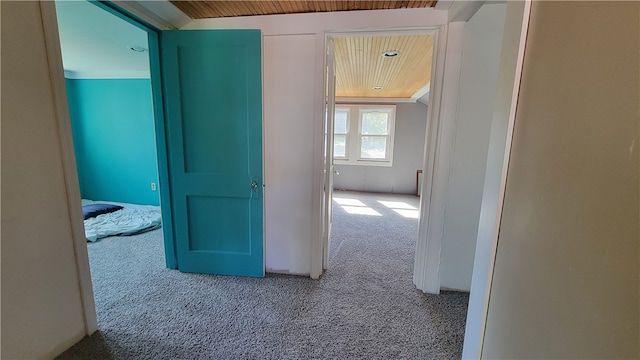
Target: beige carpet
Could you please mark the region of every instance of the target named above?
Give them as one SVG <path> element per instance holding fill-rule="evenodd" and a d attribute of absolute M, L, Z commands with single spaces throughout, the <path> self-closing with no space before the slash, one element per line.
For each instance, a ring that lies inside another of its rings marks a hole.
<path fill-rule="evenodd" d="M 303 277 L 268 274 L 264 279 L 244 278 L 181 273 L 164 267 L 161 230 L 131 237 L 110 237 L 89 245 L 90 258 L 100 331 L 66 351 L 59 359 L 425 359 L 460 359 L 468 298 L 466 293 L 446 292 L 438 296 L 426 295 L 415 289 L 411 281 L 417 224 L 417 197 L 335 192 L 333 241 L 330 253 L 330 268 L 320 281 Z"/>

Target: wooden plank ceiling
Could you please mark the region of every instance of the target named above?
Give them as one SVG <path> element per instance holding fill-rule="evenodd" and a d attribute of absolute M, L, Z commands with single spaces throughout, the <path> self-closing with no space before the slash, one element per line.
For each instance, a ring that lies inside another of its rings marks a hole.
<path fill-rule="evenodd" d="M 433 35 L 409 35 L 405 36 L 386 36 L 338 38 L 334 39 L 336 64 L 336 97 L 389 98 L 410 98 L 430 82 L 432 56 L 434 40 Z M 393 57 L 384 57 L 383 53 L 390 50 L 398 51 L 400 55 Z"/>
<path fill-rule="evenodd" d="M 253 1 L 234 0 L 182 1 L 171 0 L 172 4 L 193 19 L 264 15 L 318 12 L 365 10 L 412 8 L 423 8 L 435 6 L 437 0 L 275 0 Z"/>

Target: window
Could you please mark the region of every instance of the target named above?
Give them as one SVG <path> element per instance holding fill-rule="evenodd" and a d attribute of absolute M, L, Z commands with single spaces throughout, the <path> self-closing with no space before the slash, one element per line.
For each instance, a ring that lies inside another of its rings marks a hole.
<path fill-rule="evenodd" d="M 334 158 L 339 159 L 347 159 L 348 155 L 347 150 L 348 150 L 349 134 L 349 109 L 342 109 L 338 108 L 335 110 L 334 129 Z"/>
<path fill-rule="evenodd" d="M 336 108 L 334 126 L 334 159 L 336 164 L 379 166 L 392 166 L 393 139 L 395 120 L 395 105 L 345 105 Z M 350 119 L 357 119 L 357 121 L 350 121 Z"/>
<path fill-rule="evenodd" d="M 360 159 L 389 160 L 389 151 L 387 151 L 387 144 L 389 143 L 390 129 L 390 112 L 386 109 L 382 110 L 370 109 L 360 109 Z"/>

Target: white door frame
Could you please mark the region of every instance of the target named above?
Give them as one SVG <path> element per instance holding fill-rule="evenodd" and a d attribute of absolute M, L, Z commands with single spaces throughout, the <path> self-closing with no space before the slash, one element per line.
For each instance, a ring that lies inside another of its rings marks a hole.
<path fill-rule="evenodd" d="M 432 67 L 432 83 L 429 102 L 429 118 L 425 146 L 420 205 L 420 220 L 414 266 L 413 281 L 417 288 L 427 293 L 440 294 L 440 261 L 445 221 L 445 212 L 450 170 L 453 156 L 453 145 L 457 118 L 458 90 L 461 69 L 464 28 L 465 22 L 450 23 L 439 31 L 436 39 L 438 52 L 434 56 L 435 61 Z"/>
<path fill-rule="evenodd" d="M 326 52 L 325 56 L 326 72 L 326 84 L 327 88 L 326 92 L 325 107 L 326 111 L 324 125 L 325 132 L 324 145 L 324 156 L 325 166 L 324 168 L 323 199 L 323 271 L 328 268 L 329 247 L 331 240 L 332 214 L 333 180 L 335 166 L 333 157 L 334 153 L 333 145 L 334 137 L 335 101 L 335 55 L 333 38 L 328 36 L 325 39 Z"/>
<path fill-rule="evenodd" d="M 485 177 L 481 210 L 479 223 L 466 324 L 462 359 L 481 359 L 482 352 L 497 245 L 502 212 L 516 111 L 530 14 L 531 0 L 509 2 L 507 4 L 498 79 Z"/>
<path fill-rule="evenodd" d="M 71 233 L 76 262 L 76 268 L 79 278 L 79 287 L 82 303 L 84 324 L 86 333 L 90 335 L 98 330 L 96 309 L 95 305 L 84 226 L 82 219 L 82 208 L 79 188 L 80 188 L 76 165 L 76 160 L 72 137 L 71 125 L 69 114 L 67 94 L 62 61 L 55 4 L 53 1 L 41 1 L 40 4 L 51 80 L 55 102 L 57 123 L 62 153 L 62 162 L 65 178 L 65 185 L 71 225 Z"/>
<path fill-rule="evenodd" d="M 463 23 L 454 23 L 446 25 L 398 29 L 400 28 L 370 29 L 365 31 L 325 32 L 324 55 L 327 51 L 327 45 L 331 39 L 340 37 L 394 35 L 434 34 L 435 40 L 433 54 L 425 147 L 423 154 L 423 181 L 421 191 L 419 227 L 416 251 L 416 260 L 414 268 L 414 282 L 420 290 L 431 293 L 439 293 L 440 288 L 439 277 L 439 261 L 442 244 L 442 234 L 444 227 L 444 212 L 449 176 L 449 169 L 453 153 L 452 149 L 457 103 L 457 86 L 460 73 Z M 328 237 L 320 236 L 321 245 L 312 248 L 312 265 L 311 278 L 318 278 L 322 273 L 322 268 L 317 264 L 322 264 L 323 256 L 328 249 Z M 328 79 L 326 71 L 327 64 L 325 59 L 325 73 L 323 77 L 326 89 Z M 324 168 L 325 173 L 331 169 Z M 327 124 L 323 124 L 323 128 L 327 128 Z M 332 204 L 323 204 L 324 207 Z"/>

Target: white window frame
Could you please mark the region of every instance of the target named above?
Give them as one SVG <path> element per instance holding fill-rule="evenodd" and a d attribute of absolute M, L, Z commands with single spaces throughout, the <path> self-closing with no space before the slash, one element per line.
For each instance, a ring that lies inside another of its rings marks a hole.
<path fill-rule="evenodd" d="M 381 105 L 359 104 L 341 104 L 336 107 L 335 111 L 344 111 L 348 109 L 348 131 L 346 145 L 345 157 L 334 157 L 334 164 L 339 165 L 381 166 L 391 167 L 393 163 L 393 155 L 395 132 L 395 125 L 396 121 L 395 117 L 396 109 L 396 105 Z M 361 151 L 362 137 L 367 135 L 362 135 L 362 114 L 371 111 L 386 112 L 389 114 L 388 121 L 387 147 L 385 159 L 370 159 L 361 157 Z"/>

